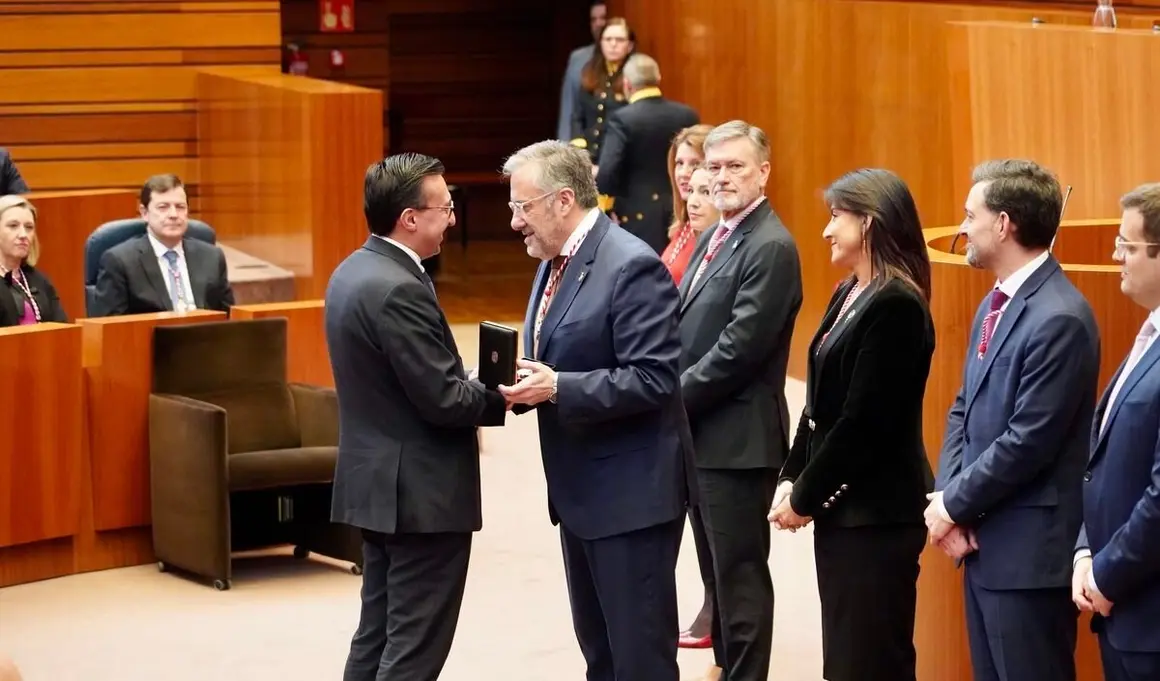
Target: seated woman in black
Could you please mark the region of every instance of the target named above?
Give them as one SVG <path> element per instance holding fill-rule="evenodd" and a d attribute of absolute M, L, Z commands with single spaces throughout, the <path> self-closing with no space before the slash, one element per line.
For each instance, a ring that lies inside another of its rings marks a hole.
<path fill-rule="evenodd" d="M 933 478 L 923 444 L 922 404 L 936 338 L 929 308 L 931 269 L 915 203 L 904 181 L 886 170 L 857 170 L 837 180 L 824 194 L 832 216 L 822 235 L 830 244 L 832 263 L 851 272 L 835 292 L 809 349 L 806 405 L 774 498 L 769 520 L 779 529 L 796 530 L 812 520 L 822 625 L 824 677 L 830 681 L 914 681 L 916 675 L 913 639 L 919 558 L 926 540 L 924 512 Z"/>
<path fill-rule="evenodd" d="M 48 279 L 34 268 L 38 255 L 38 242 L 36 236 L 36 209 L 22 196 L 9 195 L 0 197 L 0 327 L 33 324 L 44 322 L 68 322 L 54 287 Z"/>

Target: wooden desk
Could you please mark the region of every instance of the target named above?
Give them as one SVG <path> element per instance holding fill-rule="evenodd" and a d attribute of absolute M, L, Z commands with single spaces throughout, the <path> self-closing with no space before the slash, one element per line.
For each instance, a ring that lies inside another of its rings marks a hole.
<path fill-rule="evenodd" d="M 84 267 L 84 244 L 91 232 L 107 221 L 137 216 L 138 191 L 125 189 L 89 190 L 41 192 L 34 192 L 26 196 L 38 211 L 37 237 L 40 245 L 40 258 L 36 267 L 46 274 L 56 289 L 68 319 L 74 320 L 85 315 Z"/>
<path fill-rule="evenodd" d="M 321 299 L 297 302 L 242 305 L 231 308 L 230 319 L 254 319 L 282 317 L 287 319 L 288 381 L 298 382 L 329 387 L 333 387 L 334 383 L 325 336 L 324 319 L 324 303 Z"/>
<path fill-rule="evenodd" d="M 83 329 L 85 370 L 88 380 L 89 444 L 92 473 L 93 514 L 95 531 L 147 526 L 151 518 L 148 454 L 148 398 L 152 388 L 152 345 L 153 329 L 158 326 L 225 320 L 225 312 L 198 310 L 187 313 L 172 312 L 77 320 Z"/>
<path fill-rule="evenodd" d="M 0 328 L 0 434 L 0 541 L 0 548 L 71 536 L 78 532 L 80 476 L 84 421 L 81 357 L 81 328 L 74 325 L 47 323 L 35 325 Z"/>
<path fill-rule="evenodd" d="M 294 273 L 299 300 L 322 298 L 329 278 L 338 263 L 364 242 L 368 235 L 362 211 L 364 179 L 368 166 L 382 158 L 382 91 L 302 77 L 256 72 L 250 68 L 204 68 L 197 75 L 200 188 L 203 219 L 214 227 L 221 242 Z"/>

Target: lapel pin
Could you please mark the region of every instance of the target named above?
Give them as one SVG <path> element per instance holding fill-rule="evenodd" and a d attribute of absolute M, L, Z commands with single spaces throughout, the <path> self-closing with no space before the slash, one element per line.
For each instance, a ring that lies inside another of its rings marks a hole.
<path fill-rule="evenodd" d="M 578 283 L 582 283 L 586 275 L 586 271 L 581 271 L 578 277 Z"/>

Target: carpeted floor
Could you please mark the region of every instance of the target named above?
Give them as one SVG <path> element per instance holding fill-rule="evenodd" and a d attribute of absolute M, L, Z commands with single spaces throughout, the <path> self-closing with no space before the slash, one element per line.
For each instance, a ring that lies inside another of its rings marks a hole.
<path fill-rule="evenodd" d="M 239 558 L 232 591 L 222 592 L 175 575 L 159 573 L 152 564 L 0 589 L 0 651 L 13 657 L 29 681 L 338 681 L 359 609 L 359 581 L 340 565 L 317 560 L 295 561 L 286 550 Z M 557 532 L 548 521 L 534 414 L 510 418 L 503 428 L 485 430 L 483 459 L 484 529 L 475 536 L 470 575 L 456 640 L 441 681 L 564 681 L 584 679 L 584 666 L 572 632 Z M 779 681 L 817 681 L 820 677 L 820 628 L 810 532 L 774 533 L 771 563 L 777 596 L 773 670 L 769 678 Z M 682 624 L 687 624 L 700 606 L 702 593 L 690 535 L 687 531 L 677 572 Z M 710 651 L 680 651 L 682 680 L 699 679 L 713 658 Z M 475 326 L 462 325 L 454 329 L 467 366 L 474 365 L 478 347 Z M 794 423 L 803 403 L 803 385 L 793 381 L 787 389 Z"/>

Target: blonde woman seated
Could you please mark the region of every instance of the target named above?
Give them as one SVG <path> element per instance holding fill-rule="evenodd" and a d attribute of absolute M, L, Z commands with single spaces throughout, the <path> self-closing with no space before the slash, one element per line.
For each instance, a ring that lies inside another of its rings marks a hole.
<path fill-rule="evenodd" d="M 0 196 L 0 327 L 34 324 L 42 322 L 68 322 L 54 287 L 45 275 L 37 271 L 33 266 L 37 261 L 39 248 L 36 233 L 36 212 L 32 204 L 19 195 Z"/>

